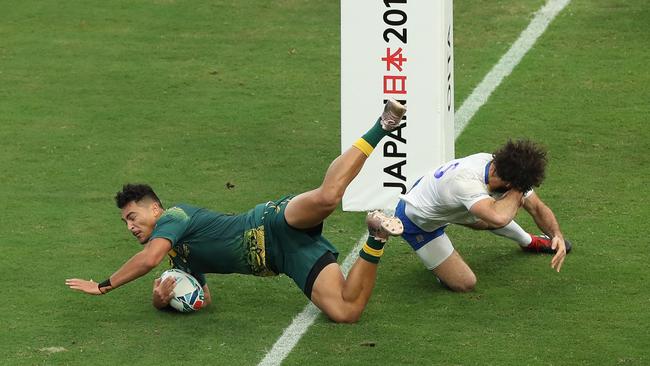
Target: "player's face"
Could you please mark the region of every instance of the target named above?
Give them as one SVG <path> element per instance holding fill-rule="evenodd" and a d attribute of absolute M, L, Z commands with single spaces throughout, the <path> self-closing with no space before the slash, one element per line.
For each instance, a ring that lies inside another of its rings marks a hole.
<path fill-rule="evenodd" d="M 494 164 L 491 164 L 489 172 L 488 188 L 490 192 L 500 193 L 504 193 L 510 189 L 510 184 L 501 179 L 496 173 L 495 169 Z"/>
<path fill-rule="evenodd" d="M 132 201 L 122 208 L 121 213 L 122 221 L 126 223 L 127 228 L 137 239 L 141 244 L 145 244 L 149 239 L 162 210 L 156 202 L 144 200 L 138 202 Z"/>

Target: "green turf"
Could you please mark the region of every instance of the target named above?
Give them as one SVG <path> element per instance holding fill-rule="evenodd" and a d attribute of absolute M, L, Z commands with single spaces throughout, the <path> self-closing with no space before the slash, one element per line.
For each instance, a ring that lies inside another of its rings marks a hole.
<path fill-rule="evenodd" d="M 85 296 L 65 289 L 64 279 L 73 276 L 103 280 L 140 248 L 122 225 L 111 198 L 125 181 L 146 181 L 154 186 L 165 203 L 183 201 L 231 212 L 243 211 L 256 203 L 317 186 L 329 161 L 339 154 L 339 6 L 337 1 L 181 1 L 46 2 L 0 1 L 0 182 L 0 194 L 5 214 L 0 222 L 1 266 L 4 300 L 0 306 L 0 365 L 67 365 L 256 364 L 307 301 L 287 277 L 208 276 L 216 306 L 189 316 L 155 311 L 150 305 L 150 283 L 165 267 L 104 297 Z M 480 279 L 475 293 L 454 295 L 437 286 L 404 243 L 394 240 L 381 264 L 376 291 L 359 325 L 334 325 L 321 316 L 286 360 L 285 364 L 542 365 L 642 365 L 650 363 L 649 308 L 646 242 L 650 137 L 646 126 L 650 108 L 647 35 L 650 31 L 650 8 L 645 1 L 573 0 L 474 118 L 456 145 L 457 156 L 493 149 L 509 137 L 531 137 L 547 145 L 551 159 L 547 181 L 537 192 L 555 210 L 564 230 L 577 246 L 559 275 L 549 268 L 550 257 L 522 255 L 512 243 L 489 234 L 454 228 L 448 232 Z M 544 1 L 454 1 L 456 102 L 457 107 L 505 51 Z M 363 233 L 362 215 L 338 212 L 329 221 L 324 231 L 345 256 Z M 46 347 L 64 347 L 66 351 L 49 354 Z M 521 224 L 530 229 L 532 221 L 520 214 Z"/>

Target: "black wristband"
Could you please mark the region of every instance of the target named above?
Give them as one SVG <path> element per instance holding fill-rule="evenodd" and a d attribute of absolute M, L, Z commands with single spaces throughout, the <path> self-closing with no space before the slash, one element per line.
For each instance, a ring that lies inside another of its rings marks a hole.
<path fill-rule="evenodd" d="M 112 287 L 112 285 L 110 279 L 111 278 L 109 278 L 98 284 L 98 288 L 101 293 L 104 294 L 106 293 L 102 291 L 101 288 L 106 287 Z"/>

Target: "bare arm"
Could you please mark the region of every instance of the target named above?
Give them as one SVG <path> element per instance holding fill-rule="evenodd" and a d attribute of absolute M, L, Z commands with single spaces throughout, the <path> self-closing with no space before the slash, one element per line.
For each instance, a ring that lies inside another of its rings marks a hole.
<path fill-rule="evenodd" d="M 97 283 L 91 280 L 90 281 L 79 279 L 67 279 L 66 284 L 72 289 L 79 290 L 88 294 L 100 295 L 136 279 L 146 274 L 158 265 L 164 258 L 167 253 L 171 248 L 171 244 L 167 239 L 157 238 L 144 245 L 144 249 L 133 256 L 119 269 L 110 277 L 111 286 L 102 287 L 100 291 Z"/>
<path fill-rule="evenodd" d="M 539 229 L 541 230 L 552 239 L 551 247 L 557 251 L 551 262 L 551 266 L 559 272 L 566 255 L 566 247 L 563 236 L 556 218 L 551 209 L 545 204 L 541 200 L 534 192 L 524 201 L 524 207 L 526 210 L 532 217 Z"/>
<path fill-rule="evenodd" d="M 540 198 L 533 192 L 524 202 L 524 207 L 534 220 L 536 224 L 544 233 L 550 237 L 557 237 L 555 236 L 563 237 L 558 223 L 554 214 L 550 208 L 542 202 Z"/>
<path fill-rule="evenodd" d="M 516 215 L 518 210 L 522 203 L 523 195 L 521 192 L 514 190 L 508 190 L 498 201 L 491 198 L 486 198 L 477 202 L 470 207 L 470 212 L 477 217 L 490 229 L 502 227 L 506 225 L 513 220 Z"/>

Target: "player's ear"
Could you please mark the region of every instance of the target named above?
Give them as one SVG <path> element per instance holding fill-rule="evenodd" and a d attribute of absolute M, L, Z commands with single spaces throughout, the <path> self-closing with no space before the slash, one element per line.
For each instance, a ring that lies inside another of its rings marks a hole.
<path fill-rule="evenodd" d="M 164 210 L 162 209 L 161 205 L 157 202 L 153 202 L 152 205 L 152 209 L 155 216 L 160 216 Z"/>

